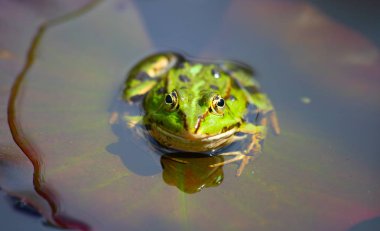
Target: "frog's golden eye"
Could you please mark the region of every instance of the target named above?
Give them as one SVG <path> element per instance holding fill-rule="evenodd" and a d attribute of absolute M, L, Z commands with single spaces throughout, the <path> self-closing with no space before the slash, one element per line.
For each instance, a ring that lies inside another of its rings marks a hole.
<path fill-rule="evenodd" d="M 219 95 L 215 95 L 212 99 L 211 106 L 211 111 L 216 114 L 221 115 L 224 113 L 225 104 L 225 100 Z"/>
<path fill-rule="evenodd" d="M 169 110 L 173 110 L 177 108 L 178 106 L 178 98 L 177 94 L 175 90 L 173 90 L 170 94 L 166 94 L 165 99 L 165 103 L 169 108 Z"/>

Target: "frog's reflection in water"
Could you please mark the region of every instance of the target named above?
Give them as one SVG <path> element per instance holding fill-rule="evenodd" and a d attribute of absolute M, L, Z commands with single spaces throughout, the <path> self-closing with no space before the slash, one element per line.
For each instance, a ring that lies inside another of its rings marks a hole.
<path fill-rule="evenodd" d="M 224 176 L 222 166 L 216 167 L 209 167 L 212 165 L 219 163 L 223 163 L 225 157 L 221 156 L 206 156 L 203 154 L 176 153 L 172 153 L 161 156 L 161 164 L 163 168 L 162 176 L 164 181 L 169 185 L 175 186 L 182 191 L 186 193 L 195 193 L 200 191 L 205 188 L 218 186 L 222 183 Z"/>
<path fill-rule="evenodd" d="M 162 178 L 167 185 L 175 186 L 182 191 L 188 193 L 195 193 L 200 191 L 205 188 L 218 186 L 222 183 L 224 176 L 223 169 L 223 165 L 216 167 L 209 166 L 224 162 L 224 157 L 220 155 L 216 155 L 212 156 L 204 154 L 177 152 L 168 154 L 169 150 L 164 149 L 145 133 L 137 137 L 128 129 L 122 124 L 114 124 L 111 127 L 114 134 L 118 137 L 118 141 L 107 146 L 106 150 L 111 153 L 120 157 L 126 167 L 135 174 L 142 176 L 148 176 L 157 175 L 162 172 Z M 142 129 L 139 131 L 146 131 Z"/>

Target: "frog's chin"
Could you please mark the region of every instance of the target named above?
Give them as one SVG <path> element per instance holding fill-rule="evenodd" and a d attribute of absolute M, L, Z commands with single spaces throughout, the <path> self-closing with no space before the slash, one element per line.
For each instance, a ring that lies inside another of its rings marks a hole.
<path fill-rule="evenodd" d="M 156 140 L 162 145 L 169 148 L 182 151 L 191 152 L 206 152 L 210 151 L 226 146 L 234 141 L 234 135 L 237 131 L 236 128 L 227 131 L 219 134 L 213 135 L 195 134 L 189 133 L 175 134 L 156 124 L 153 124 L 150 129 L 150 133 L 155 140 Z"/>

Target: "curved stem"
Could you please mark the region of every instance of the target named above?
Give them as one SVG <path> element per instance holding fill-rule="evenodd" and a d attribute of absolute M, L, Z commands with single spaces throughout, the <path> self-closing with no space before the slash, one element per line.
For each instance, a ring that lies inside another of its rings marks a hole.
<path fill-rule="evenodd" d="M 72 19 L 80 16 L 92 9 L 103 0 L 94 0 L 77 10 L 45 22 L 41 24 L 32 40 L 31 45 L 27 53 L 26 61 L 21 71 L 15 80 L 12 86 L 7 109 L 8 122 L 13 139 L 15 142 L 32 163 L 34 168 L 33 179 L 34 188 L 37 193 L 48 202 L 51 210 L 53 222 L 62 228 L 79 229 L 85 231 L 92 229 L 87 224 L 60 213 L 59 201 L 54 190 L 45 185 L 44 179 L 44 175 L 42 174 L 43 160 L 41 157 L 41 153 L 25 134 L 19 119 L 19 115 L 17 109 L 21 101 L 24 88 L 23 82 L 24 83 L 28 72 L 34 64 L 39 45 L 45 33 L 49 28 L 65 22 Z"/>

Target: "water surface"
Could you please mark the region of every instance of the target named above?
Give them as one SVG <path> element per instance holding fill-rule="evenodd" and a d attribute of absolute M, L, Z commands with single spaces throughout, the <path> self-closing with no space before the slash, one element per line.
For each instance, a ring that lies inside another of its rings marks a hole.
<path fill-rule="evenodd" d="M 116 0 L 101 2 L 90 10 L 46 26 L 34 48 L 33 61 L 23 69 L 25 73 L 14 99 L 14 117 L 20 139 L 16 140 L 23 153 L 11 143 L 9 131 L 2 128 L 1 137 L 6 137 L 7 142 L 1 143 L 2 159 L 0 184 L 7 191 L 30 200 L 46 219 L 59 226 L 89 230 L 147 230 L 154 226 L 156 230 L 282 230 L 284 226 L 291 230 L 356 230 L 369 222 L 374 228 L 380 215 L 380 186 L 376 183 L 379 175 L 377 139 L 379 134 L 380 68 L 379 48 L 368 33 L 363 33 L 329 15 L 321 7 L 305 1 L 184 1 L 127 1 Z M 229 165 L 212 172 L 198 169 L 209 162 L 218 160 L 198 159 L 191 170 L 199 175 L 189 187 L 180 186 L 182 173 L 179 167 L 152 151 L 144 140 L 122 127 L 109 125 L 110 109 L 119 95 L 127 72 L 138 60 L 158 50 L 182 51 L 196 58 L 241 60 L 254 67 L 264 90 L 271 98 L 277 110 L 282 129 L 281 137 L 271 135 L 266 139 L 264 153 L 255 162 L 250 164 L 239 178 L 235 177 L 236 165 Z M 21 68 L 24 58 L 20 54 L 19 61 L 13 61 L 14 69 Z M 1 74 L 12 73 L 9 64 L 0 67 Z M 11 183 L 9 179 L 21 179 L 19 184 Z M 205 185 L 202 190 L 194 190 L 195 185 Z M 1 113 L 8 106 L 2 100 Z M 11 83 L 9 76 L 5 86 L 10 89 Z M 26 169 L 20 174 L 17 169 Z"/>

